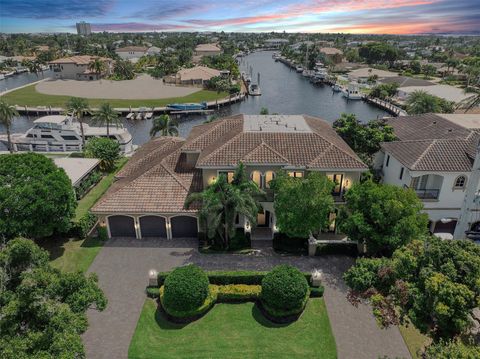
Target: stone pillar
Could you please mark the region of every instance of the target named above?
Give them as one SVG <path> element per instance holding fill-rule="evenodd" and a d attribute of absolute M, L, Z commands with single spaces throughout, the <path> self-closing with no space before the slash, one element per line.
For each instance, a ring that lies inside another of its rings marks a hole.
<path fill-rule="evenodd" d="M 136 234 L 136 238 L 138 239 L 142 239 L 141 228 L 140 229 L 139 217 L 135 216 L 137 217 L 134 217 L 134 225 Z"/>
<path fill-rule="evenodd" d="M 316 251 L 317 247 L 317 241 L 313 236 L 311 233 L 308 240 L 308 255 L 311 256 L 315 256 Z"/>
<path fill-rule="evenodd" d="M 172 235 L 171 224 L 170 217 L 166 218 L 166 229 L 167 239 L 170 240 L 171 240 L 173 236 Z"/>

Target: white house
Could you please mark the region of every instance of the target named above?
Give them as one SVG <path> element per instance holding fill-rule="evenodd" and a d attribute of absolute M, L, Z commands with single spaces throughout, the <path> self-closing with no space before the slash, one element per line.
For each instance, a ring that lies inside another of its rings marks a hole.
<path fill-rule="evenodd" d="M 128 47 L 124 47 L 116 49 L 115 52 L 119 57 L 125 60 L 128 60 L 132 62 L 137 62 L 140 58 L 146 54 L 148 49 L 146 47 L 140 46 L 126 46 Z"/>
<path fill-rule="evenodd" d="M 435 233 L 442 233 L 447 237 L 454 234 L 456 225 L 461 213 L 466 215 L 467 229 L 480 230 L 480 202 L 473 202 L 467 211 L 462 212 L 462 208 L 468 187 L 473 186 L 475 194 L 479 188 L 479 180 L 471 182 L 472 168 L 473 162 L 478 155 L 477 148 L 480 138 L 480 116 L 463 114 L 426 114 L 422 115 L 398 117 L 389 119 L 388 123 L 393 127 L 398 140 L 383 144 L 381 150 L 377 155 L 374 166 L 380 173 L 385 183 L 413 189 L 424 204 L 424 211 L 428 214 L 430 221 L 430 232 Z M 465 237 L 464 230 L 458 236 Z"/>

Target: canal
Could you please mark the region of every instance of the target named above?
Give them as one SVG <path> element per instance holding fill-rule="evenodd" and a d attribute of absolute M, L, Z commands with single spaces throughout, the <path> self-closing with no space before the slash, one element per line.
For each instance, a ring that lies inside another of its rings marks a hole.
<path fill-rule="evenodd" d="M 241 70 L 251 74 L 253 82 L 257 83 L 258 77 L 262 95 L 255 97 L 250 97 L 244 101 L 220 109 L 216 114 L 221 117 L 239 113 L 252 114 L 259 114 L 263 107 L 267 108 L 270 113 L 289 114 L 306 114 L 319 117 L 331 122 L 340 117 L 341 113 L 355 113 L 358 119 L 365 122 L 380 117 L 387 116 L 387 113 L 363 101 L 348 101 L 339 93 L 334 93 L 328 85 L 312 85 L 307 79 L 284 64 L 279 62 L 275 62 L 272 58 L 272 52 L 263 51 L 250 54 L 243 58 L 240 65 Z M 132 134 L 135 144 L 140 145 L 148 141 L 152 120 L 134 121 L 124 119 L 124 124 Z M 181 137 L 186 137 L 193 126 L 203 123 L 207 116 L 187 116 L 179 119 L 179 132 Z M 30 128 L 35 118 L 22 116 L 15 119 L 13 125 L 12 132 L 24 132 Z M 4 133 L 5 129 L 0 125 L 0 133 Z M 34 74 L 34 79 L 30 77 L 31 82 L 37 81 Z M 0 146 L 0 151 L 6 148 Z"/>

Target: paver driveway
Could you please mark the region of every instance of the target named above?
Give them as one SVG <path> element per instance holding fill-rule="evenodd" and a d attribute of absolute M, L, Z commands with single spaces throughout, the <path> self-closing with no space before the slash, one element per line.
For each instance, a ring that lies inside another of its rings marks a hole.
<path fill-rule="evenodd" d="M 312 257 L 280 256 L 268 250 L 259 255 L 201 254 L 195 249 L 197 241 L 119 240 L 109 240 L 96 258 L 89 270 L 98 274 L 100 285 L 109 299 L 108 307 L 104 312 L 88 311 L 89 328 L 83 337 L 88 358 L 127 358 L 128 348 L 145 298 L 144 289 L 147 283 L 147 274 L 149 269 L 154 268 L 162 272 L 183 264 L 194 263 L 208 270 L 235 269 L 267 270 L 276 265 L 286 263 L 294 265 L 304 271 L 310 271 L 314 268 L 320 269 L 324 272 L 325 300 L 337 346 L 338 357 L 348 359 L 375 359 L 386 355 L 392 358 L 411 358 L 397 327 L 393 327 L 386 330 L 379 329 L 369 307 L 365 305 L 353 306 L 346 300 L 347 289 L 341 278 L 342 274 L 353 262 L 350 258 L 338 256 Z"/>

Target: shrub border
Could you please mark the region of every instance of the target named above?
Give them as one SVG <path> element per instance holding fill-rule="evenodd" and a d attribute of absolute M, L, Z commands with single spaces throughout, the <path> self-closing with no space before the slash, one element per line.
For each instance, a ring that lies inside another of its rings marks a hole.
<path fill-rule="evenodd" d="M 272 322 L 280 324 L 284 324 L 293 322 L 299 319 L 300 316 L 302 315 L 310 297 L 310 287 L 304 299 L 301 307 L 288 311 L 281 312 L 270 308 L 262 300 L 258 300 L 257 304 L 263 315 Z M 278 315 L 271 313 L 277 311 Z"/>

